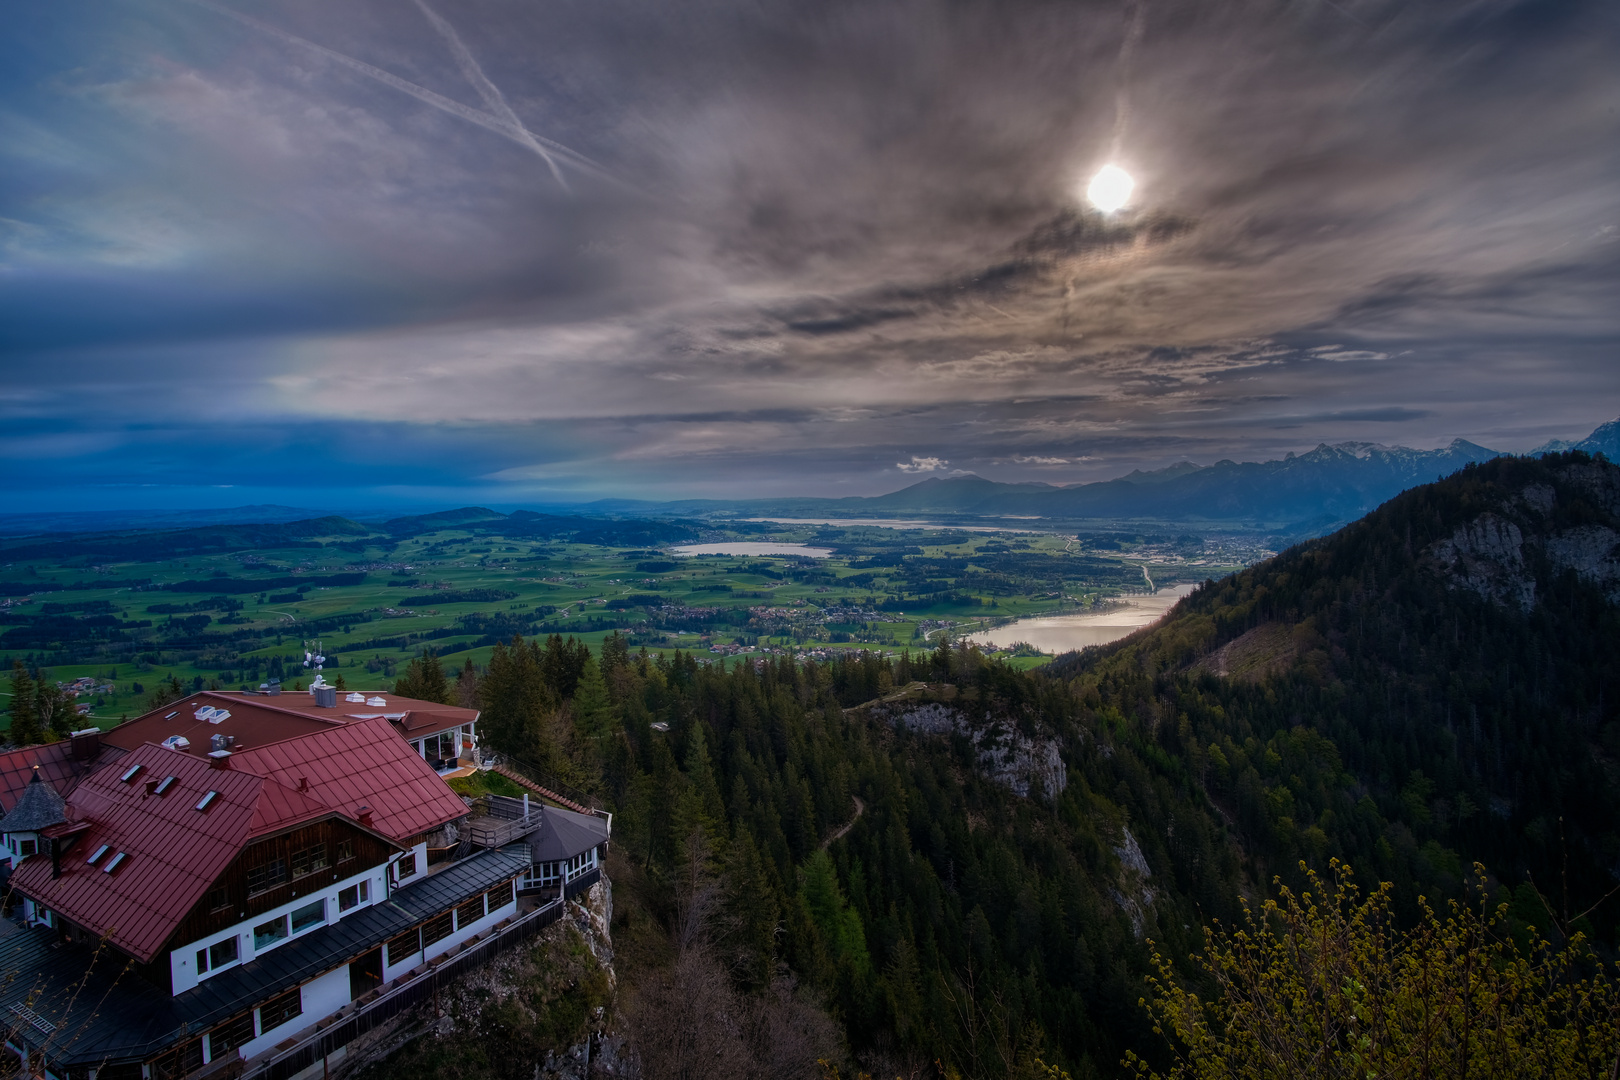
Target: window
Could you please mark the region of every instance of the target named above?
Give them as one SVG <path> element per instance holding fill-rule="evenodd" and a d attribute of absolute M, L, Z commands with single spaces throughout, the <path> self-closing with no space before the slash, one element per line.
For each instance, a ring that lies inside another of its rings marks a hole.
<path fill-rule="evenodd" d="M 325 922 L 325 900 L 317 900 L 295 910 L 291 914 L 291 925 L 293 934 L 299 933 Z"/>
<path fill-rule="evenodd" d="M 287 918 L 283 916 L 254 927 L 254 944 L 255 950 L 261 950 L 274 945 L 288 937 Z"/>
<path fill-rule="evenodd" d="M 513 903 L 515 896 L 515 879 L 495 887 L 485 893 L 486 911 L 493 911 L 499 908 Z"/>
<path fill-rule="evenodd" d="M 396 878 L 400 880 L 413 876 L 417 871 L 415 850 L 413 850 L 406 853 L 396 864 Z"/>
<path fill-rule="evenodd" d="M 220 968 L 236 961 L 239 957 L 238 939 L 234 936 L 197 951 L 196 956 L 197 972 L 199 976 Z"/>
<path fill-rule="evenodd" d="M 280 858 L 249 869 L 247 876 L 248 891 L 250 896 L 265 892 L 285 882 L 287 878 L 286 862 Z"/>
<path fill-rule="evenodd" d="M 296 987 L 262 1004 L 259 1010 L 261 1032 L 267 1032 L 274 1028 L 286 1023 L 302 1014 L 301 989 Z"/>
<path fill-rule="evenodd" d="M 216 1060 L 252 1040 L 256 1035 L 253 1013 L 249 1011 L 217 1027 L 209 1033 L 211 1058 Z"/>
<path fill-rule="evenodd" d="M 339 912 L 347 911 L 369 901 L 369 881 L 362 881 L 340 891 L 338 895 Z"/>
<path fill-rule="evenodd" d="M 422 940 L 424 948 L 450 936 L 453 931 L 451 912 L 447 911 L 427 921 L 422 926 Z"/>
<path fill-rule="evenodd" d="M 458 929 L 468 926 L 482 918 L 485 914 L 483 894 L 480 894 L 456 908 L 456 924 Z"/>
<path fill-rule="evenodd" d="M 338 843 L 336 849 L 336 861 L 340 863 L 354 858 L 354 847 L 352 839 L 345 839 Z"/>
<path fill-rule="evenodd" d="M 413 929 L 398 936 L 387 943 L 387 963 L 392 966 L 402 962 L 420 950 L 420 942 L 418 929 Z"/>
<path fill-rule="evenodd" d="M 216 968 L 235 961 L 239 958 L 239 940 L 235 935 L 209 946 L 210 966 Z"/>
<path fill-rule="evenodd" d="M 423 740 L 424 756 L 430 759 L 453 759 L 457 753 L 457 732 L 451 731 L 438 733 Z"/>
<path fill-rule="evenodd" d="M 296 879 L 327 867 L 326 846 L 323 842 L 294 851 L 291 857 L 291 876 Z"/>
<path fill-rule="evenodd" d="M 210 890 L 207 899 L 208 910 L 212 912 L 228 908 L 230 904 L 229 889 L 224 885 L 219 885 Z"/>
<path fill-rule="evenodd" d="M 37 841 L 32 839 L 24 839 L 17 842 L 18 851 L 19 857 L 24 857 L 31 856 L 37 853 Z"/>

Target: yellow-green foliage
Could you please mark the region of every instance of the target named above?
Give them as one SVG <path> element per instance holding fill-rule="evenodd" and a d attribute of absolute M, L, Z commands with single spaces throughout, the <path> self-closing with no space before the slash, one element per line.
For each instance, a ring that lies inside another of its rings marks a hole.
<path fill-rule="evenodd" d="M 1557 950 L 1537 933 L 1524 951 L 1506 933 L 1507 906 L 1489 907 L 1481 866 L 1477 907 L 1453 902 L 1438 914 L 1425 902 L 1421 919 L 1410 931 L 1396 929 L 1386 883 L 1363 898 L 1347 866 L 1334 861 L 1329 883 L 1310 871 L 1308 889 L 1297 896 L 1285 887 L 1234 931 L 1206 928 L 1204 954 L 1193 958 L 1213 993 L 1206 1001 L 1186 987 L 1155 949 L 1159 977 L 1149 979 L 1153 997 L 1142 1002 L 1175 1051 L 1168 1075 L 1158 1073 L 1132 1052 L 1125 1062 L 1138 1076 L 1229 1080 L 1304 1076 L 1311 1080 L 1506 1077 L 1574 1078 L 1613 1075 L 1620 1062 L 1620 1004 L 1610 968 L 1595 961 L 1578 933 Z"/>

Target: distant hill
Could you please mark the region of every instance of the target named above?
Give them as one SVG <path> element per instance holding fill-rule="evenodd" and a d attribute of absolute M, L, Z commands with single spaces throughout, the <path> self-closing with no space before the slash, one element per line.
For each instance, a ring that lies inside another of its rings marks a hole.
<path fill-rule="evenodd" d="M 1182 758 L 1251 852 L 1265 853 L 1265 872 L 1288 874 L 1296 859 L 1338 853 L 1370 877 L 1454 893 L 1470 860 L 1482 860 L 1511 890 L 1533 877 L 1557 908 L 1575 914 L 1596 902 L 1620 882 L 1620 555 L 1620 467 L 1577 451 L 1536 458 L 1498 458 L 1406 492 L 1344 529 L 1197 590 L 1157 626 L 1105 649 L 1060 658 L 1047 669 L 1086 696 L 1101 693 L 1124 717 L 1181 719 L 1157 725 L 1153 739 L 1163 751 Z M 1611 940 L 1620 909 L 1599 908 L 1591 917 Z"/>
<path fill-rule="evenodd" d="M 0 536 L 18 536 L 48 533 L 79 533 L 137 529 L 173 529 L 222 524 L 283 523 L 320 516 L 318 511 L 270 504 L 262 504 L 220 509 L 171 510 L 121 510 L 0 514 Z"/>

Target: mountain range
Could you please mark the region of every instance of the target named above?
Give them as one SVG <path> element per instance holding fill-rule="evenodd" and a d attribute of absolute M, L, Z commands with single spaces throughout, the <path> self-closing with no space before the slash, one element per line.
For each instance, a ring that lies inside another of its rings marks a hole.
<path fill-rule="evenodd" d="M 794 517 L 966 516 L 984 518 L 1157 521 L 1272 530 L 1296 537 L 1321 535 L 1366 513 L 1403 491 L 1505 453 L 1459 439 L 1438 450 L 1422 450 L 1360 442 L 1321 444 L 1311 451 L 1265 462 L 1219 461 L 1207 467 L 1184 461 L 1152 472 L 1136 471 L 1113 480 L 1064 486 L 1037 483 L 1000 483 L 973 474 L 928 479 L 891 493 L 875 497 L 758 499 L 739 501 L 692 500 L 659 504 L 608 499 L 582 508 L 604 513 L 675 514 L 692 517 L 726 513 Z M 1620 419 L 1604 424 L 1580 442 L 1553 441 L 1531 452 L 1531 456 L 1570 449 L 1620 458 Z"/>

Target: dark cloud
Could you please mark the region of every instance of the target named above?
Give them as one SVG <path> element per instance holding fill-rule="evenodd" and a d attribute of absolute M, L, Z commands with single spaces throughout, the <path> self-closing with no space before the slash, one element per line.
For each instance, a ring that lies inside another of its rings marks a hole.
<path fill-rule="evenodd" d="M 1398 4 L 1392 0 L 1149 2 L 1129 73 L 1120 162 L 1138 178 L 1137 206 L 1110 218 L 1079 206 L 1078 189 L 1110 153 L 1127 5 L 1111 2 L 558 3 L 481 0 L 419 4 L 274 0 L 263 5 L 67 0 L 14 12 L 0 84 L 0 451 L 26 491 L 136 491 L 132 485 L 233 484 L 276 490 L 290 470 L 307 470 L 333 498 L 479 493 L 490 502 L 552 495 L 875 491 L 933 466 L 1063 482 L 1190 458 L 1261 458 L 1345 438 L 1435 446 L 1458 436 L 1509 449 L 1579 435 L 1620 411 L 1620 137 L 1620 20 L 1601 1 Z"/>

